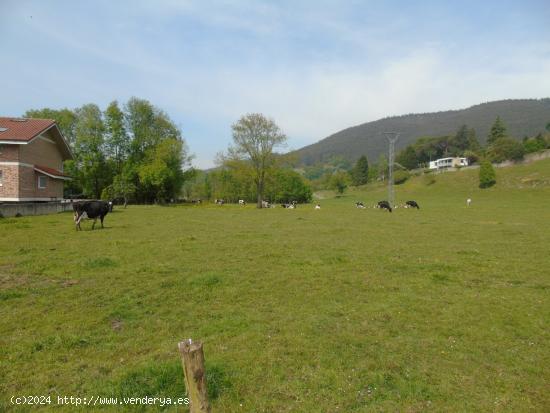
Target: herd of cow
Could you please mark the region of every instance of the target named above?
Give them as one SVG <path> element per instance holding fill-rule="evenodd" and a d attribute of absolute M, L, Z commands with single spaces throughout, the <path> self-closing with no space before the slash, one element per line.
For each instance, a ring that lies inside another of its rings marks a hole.
<path fill-rule="evenodd" d="M 387 201 L 379 201 L 378 203 L 373 206 L 373 208 L 385 209 L 389 211 L 390 213 L 392 212 L 392 208 L 389 202 Z M 401 205 L 402 208 L 413 208 L 420 209 L 420 208 L 417 202 L 413 200 L 409 200 L 411 201 L 406 201 L 405 204 Z M 367 207 L 361 202 L 356 202 L 355 204 L 357 208 L 363 209 Z M 395 205 L 393 209 L 396 209 L 400 207 L 399 205 Z"/>
<path fill-rule="evenodd" d="M 113 210 L 113 201 L 88 200 L 90 201 L 77 201 L 73 203 L 73 216 L 76 228 L 76 230 L 81 230 L 81 224 L 82 219 L 93 219 L 92 230 L 93 230 L 98 219 L 100 220 L 101 226 L 103 228 L 103 223 L 106 215 Z M 374 208 L 385 209 L 392 213 L 392 207 L 388 201 L 381 201 L 374 205 Z M 401 207 L 408 208 L 414 208 L 421 209 L 416 201 L 408 201 Z M 289 209 L 294 209 L 298 206 L 296 201 L 291 201 L 293 202 L 281 204 L 281 207 Z M 262 201 L 262 208 L 271 208 L 275 206 L 267 201 Z M 356 208 L 366 208 L 363 202 L 356 202 L 355 204 Z M 226 204 L 223 199 L 216 199 L 214 204 L 221 205 Z M 239 205 L 246 205 L 245 200 L 239 200 Z M 321 209 L 320 204 L 316 204 L 314 209 Z M 203 202 L 199 200 L 194 202 L 199 204 Z M 471 200 L 469 200 L 468 205 L 470 204 Z M 398 208 L 398 206 L 394 206 L 394 208 Z"/>

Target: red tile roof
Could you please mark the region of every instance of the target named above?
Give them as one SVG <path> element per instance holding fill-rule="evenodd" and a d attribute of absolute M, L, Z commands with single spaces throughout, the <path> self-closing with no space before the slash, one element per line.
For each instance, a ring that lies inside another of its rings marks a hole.
<path fill-rule="evenodd" d="M 46 119 L 9 118 L 5 117 L 0 117 L 0 141 L 6 140 L 9 141 L 29 141 L 44 131 L 52 126 L 55 122 L 54 120 Z"/>
<path fill-rule="evenodd" d="M 60 179 L 66 178 L 70 178 L 69 176 L 56 169 L 43 166 L 39 165 L 34 165 L 34 169 L 39 172 L 46 174 L 55 178 L 62 178 Z"/>

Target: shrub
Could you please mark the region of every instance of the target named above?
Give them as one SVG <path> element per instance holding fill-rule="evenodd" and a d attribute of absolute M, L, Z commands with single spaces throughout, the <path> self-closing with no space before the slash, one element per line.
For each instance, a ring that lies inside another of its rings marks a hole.
<path fill-rule="evenodd" d="M 542 137 L 542 135 L 540 135 L 535 138 L 527 139 L 526 139 L 523 144 L 525 152 L 526 153 L 531 153 L 536 152 L 542 150 L 544 150 L 547 146 L 545 141 Z"/>
<path fill-rule="evenodd" d="M 490 161 L 486 160 L 481 163 L 479 173 L 479 188 L 488 188 L 496 184 L 496 176 L 495 171 Z"/>
<path fill-rule="evenodd" d="M 521 142 L 514 140 L 510 138 L 502 138 L 493 142 L 488 149 L 487 154 L 488 157 L 491 162 L 499 163 L 508 160 L 513 160 L 515 161 L 523 159 L 525 153 L 523 144 Z"/>
<path fill-rule="evenodd" d="M 329 183 L 329 187 L 337 192 L 342 195 L 348 186 L 350 181 L 349 174 L 344 171 L 336 171 L 331 177 Z"/>
<path fill-rule="evenodd" d="M 397 185 L 402 184 L 408 180 L 410 176 L 410 173 L 407 171 L 401 170 L 397 170 L 399 171 L 395 171 L 393 175 L 394 183 L 395 184 Z"/>

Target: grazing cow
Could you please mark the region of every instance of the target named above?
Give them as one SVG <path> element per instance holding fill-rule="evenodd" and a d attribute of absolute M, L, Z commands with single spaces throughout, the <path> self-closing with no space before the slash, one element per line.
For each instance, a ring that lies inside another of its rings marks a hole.
<path fill-rule="evenodd" d="M 356 208 L 360 208 L 363 209 L 365 208 L 365 204 L 364 206 L 363 202 L 356 202 L 355 204 Z"/>
<path fill-rule="evenodd" d="M 268 201 L 262 200 L 261 204 L 262 206 L 262 208 L 270 208 L 271 206 L 270 202 Z"/>
<path fill-rule="evenodd" d="M 320 210 L 321 208 L 320 204 L 317 204 L 315 207 L 316 210 Z"/>
<path fill-rule="evenodd" d="M 200 205 L 202 202 L 202 200 L 200 199 L 196 199 L 191 201 L 196 205 Z"/>
<path fill-rule="evenodd" d="M 295 209 L 297 206 L 297 202 L 295 201 L 290 202 L 292 203 L 282 204 L 280 205 L 284 208 L 291 209 Z"/>
<path fill-rule="evenodd" d="M 222 205 L 226 202 L 222 199 L 215 199 L 215 204 L 220 205 Z"/>
<path fill-rule="evenodd" d="M 468 207 L 471 205 L 472 201 L 471 197 L 470 199 L 469 197 L 466 202 Z"/>
<path fill-rule="evenodd" d="M 415 208 L 420 209 L 418 203 L 416 201 L 412 200 L 410 201 L 406 201 L 405 208 Z"/>
<path fill-rule="evenodd" d="M 238 205 L 242 205 L 245 206 L 246 204 L 245 200 L 239 199 L 238 203 L 240 204 Z"/>
<path fill-rule="evenodd" d="M 93 201 L 89 201 L 77 202 L 73 203 L 74 219 L 77 231 L 81 229 L 80 223 L 83 218 L 93 219 L 94 221 L 92 227 L 92 231 L 95 227 L 96 222 L 99 217 L 101 224 L 102 229 L 104 227 L 103 222 L 105 217 L 109 211 L 109 204 L 104 201 Z"/>
<path fill-rule="evenodd" d="M 379 201 L 377 205 L 377 208 L 386 209 L 391 213 L 392 211 L 392 209 L 388 201 Z"/>

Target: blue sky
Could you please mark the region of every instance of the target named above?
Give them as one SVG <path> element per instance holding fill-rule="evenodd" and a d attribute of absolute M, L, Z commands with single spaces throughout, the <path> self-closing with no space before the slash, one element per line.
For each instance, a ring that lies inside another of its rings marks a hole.
<path fill-rule="evenodd" d="M 181 128 L 198 167 L 211 167 L 216 153 L 226 149 L 231 140 L 231 124 L 245 113 L 260 112 L 273 118 L 289 137 L 288 149 L 295 149 L 318 140 L 347 127 L 393 115 L 461 108 L 497 99 L 550 97 L 550 1 L 368 1 L 179 1 L 175 0 L 137 1 L 50 1 L 0 0 L 0 115 L 17 116 L 32 108 L 74 108 L 92 101 L 104 109 L 111 100 L 125 101 L 132 96 L 145 98 L 166 111 Z"/>

